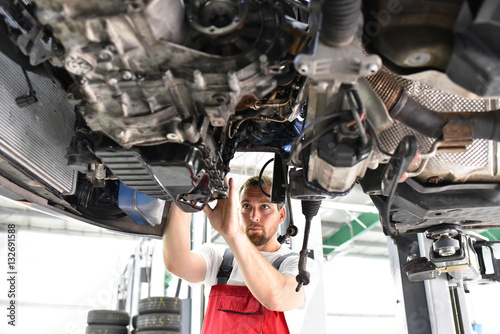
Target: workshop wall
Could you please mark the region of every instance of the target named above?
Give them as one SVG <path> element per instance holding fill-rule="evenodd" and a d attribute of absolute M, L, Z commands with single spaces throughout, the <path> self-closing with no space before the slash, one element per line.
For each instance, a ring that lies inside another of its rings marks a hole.
<path fill-rule="evenodd" d="M 80 334 L 85 332 L 88 311 L 94 309 L 115 309 L 118 279 L 129 257 L 133 253 L 137 243 L 137 238 L 129 238 L 108 236 L 98 237 L 89 237 L 20 230 L 17 233 L 17 274 L 18 280 L 16 289 L 17 315 L 15 328 L 6 323 L 4 311 L 0 323 L 0 334 L 23 334 L 27 333 L 50 334 Z M 6 263 L 6 233 L 0 233 L 0 257 L 2 265 Z M 2 277 L 0 285 L 0 301 L 2 306 L 6 304 L 6 280 Z"/>

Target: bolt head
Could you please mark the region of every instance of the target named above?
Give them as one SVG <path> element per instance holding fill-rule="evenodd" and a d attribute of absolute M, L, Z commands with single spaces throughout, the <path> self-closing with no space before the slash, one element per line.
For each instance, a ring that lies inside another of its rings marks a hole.
<path fill-rule="evenodd" d="M 460 242 L 456 239 L 452 238 L 445 234 L 443 234 L 440 238 L 433 243 L 432 248 L 433 246 L 433 251 L 438 253 L 440 256 L 445 257 L 451 256 L 455 254 L 460 248 Z"/>
<path fill-rule="evenodd" d="M 212 126 L 217 127 L 221 127 L 225 125 L 225 124 L 224 120 L 219 118 L 220 119 L 213 119 L 211 122 Z"/>
<path fill-rule="evenodd" d="M 369 74 L 372 75 L 378 72 L 380 68 L 379 68 L 378 64 L 372 63 L 373 64 L 368 64 L 367 69 Z"/>
<path fill-rule="evenodd" d="M 177 135 L 173 133 L 170 133 L 166 135 L 166 138 L 169 140 L 174 141 L 178 141 L 179 139 L 178 135 Z"/>
<path fill-rule="evenodd" d="M 98 56 L 99 59 L 105 61 L 109 60 L 111 58 L 109 54 L 106 52 L 100 52 Z"/>
<path fill-rule="evenodd" d="M 126 71 L 122 73 L 122 79 L 125 80 L 131 80 L 133 76 L 133 75 L 130 71 Z"/>
<path fill-rule="evenodd" d="M 455 254 L 456 252 L 455 247 L 443 247 L 441 248 L 440 248 L 438 253 L 439 253 L 440 256 L 451 256 Z"/>
<path fill-rule="evenodd" d="M 298 69 L 301 74 L 305 74 L 309 72 L 309 66 L 306 64 L 304 63 L 299 65 Z"/>

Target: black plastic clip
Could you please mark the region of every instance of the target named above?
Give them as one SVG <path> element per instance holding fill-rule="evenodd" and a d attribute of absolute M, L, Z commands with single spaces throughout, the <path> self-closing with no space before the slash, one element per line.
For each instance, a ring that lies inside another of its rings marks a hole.
<path fill-rule="evenodd" d="M 21 108 L 23 108 L 38 102 L 38 99 L 34 90 L 30 79 L 27 72 L 23 67 L 22 70 L 25 76 L 29 89 L 29 93 L 27 94 L 16 97 L 15 100 L 16 104 Z"/>

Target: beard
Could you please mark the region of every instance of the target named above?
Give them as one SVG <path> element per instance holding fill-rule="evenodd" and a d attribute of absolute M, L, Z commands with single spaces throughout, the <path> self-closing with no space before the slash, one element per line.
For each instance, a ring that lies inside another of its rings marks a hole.
<path fill-rule="evenodd" d="M 257 247 L 264 245 L 270 241 L 272 237 L 276 236 L 278 226 L 276 226 L 276 229 L 270 233 L 267 233 L 267 231 L 263 229 L 262 232 L 251 232 L 247 230 L 246 234 L 247 236 L 253 244 Z"/>
<path fill-rule="evenodd" d="M 266 235 L 265 233 L 259 234 L 252 232 L 247 232 L 247 235 L 251 242 L 257 247 L 261 246 L 267 243 L 271 238 L 271 237 Z"/>

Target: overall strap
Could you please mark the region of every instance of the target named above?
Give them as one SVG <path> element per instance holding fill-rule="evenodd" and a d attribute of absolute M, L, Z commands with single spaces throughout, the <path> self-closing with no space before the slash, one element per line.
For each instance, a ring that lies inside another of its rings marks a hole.
<path fill-rule="evenodd" d="M 281 256 L 275 260 L 272 264 L 278 271 L 279 269 L 279 268 L 283 261 L 288 257 L 293 255 L 297 256 L 300 255 L 294 252 L 293 252 Z"/>
<path fill-rule="evenodd" d="M 234 255 L 229 247 L 226 248 L 223 256 L 223 260 L 219 269 L 217 276 L 217 284 L 222 285 L 226 285 L 229 278 L 233 268 L 232 263 L 233 263 Z M 294 252 L 288 253 L 281 256 L 276 259 L 272 264 L 277 270 L 278 270 L 284 260 L 290 256 L 298 256 L 298 254 Z"/>
<path fill-rule="evenodd" d="M 226 285 L 229 278 L 233 268 L 232 264 L 233 262 L 234 256 L 230 248 L 228 248 L 230 247 L 226 248 L 223 256 L 223 260 L 219 269 L 219 271 L 217 275 L 217 284 L 222 285 Z"/>

